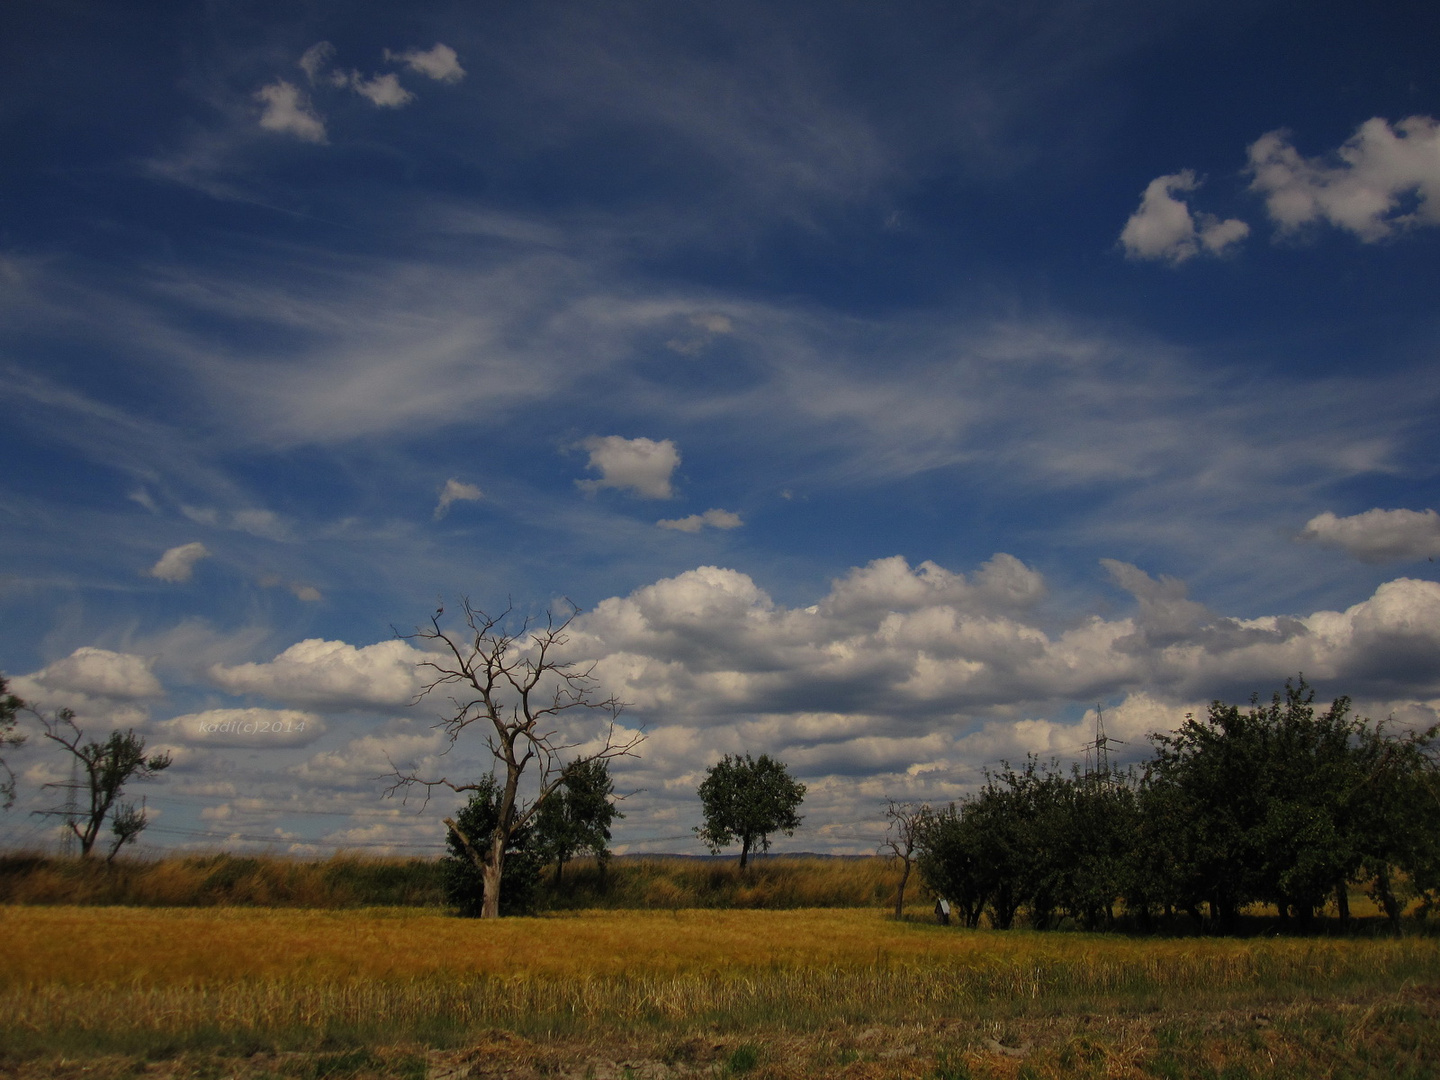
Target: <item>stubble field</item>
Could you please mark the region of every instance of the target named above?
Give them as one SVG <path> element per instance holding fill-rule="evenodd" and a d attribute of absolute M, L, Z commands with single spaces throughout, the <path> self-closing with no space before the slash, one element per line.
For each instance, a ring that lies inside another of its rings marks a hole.
<path fill-rule="evenodd" d="M 0 982 L 4 1069 L 9 1075 L 275 1077 L 651 1076 L 1050 1077 L 1430 1076 L 1440 1058 L 1440 945 L 1434 938 L 1180 939 L 942 928 L 920 918 L 899 923 L 872 909 L 591 911 L 482 923 L 415 909 L 126 908 L 0 907 L 5 947 Z"/>

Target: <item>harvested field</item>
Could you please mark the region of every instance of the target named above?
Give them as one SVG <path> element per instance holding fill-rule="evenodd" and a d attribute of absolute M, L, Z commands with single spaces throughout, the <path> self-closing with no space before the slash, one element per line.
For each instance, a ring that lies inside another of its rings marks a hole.
<path fill-rule="evenodd" d="M 83 1057 L 92 1077 L 113 1069 L 180 1075 L 289 1076 L 687 1075 L 826 1076 L 1221 1076 L 1228 1062 L 1244 1062 L 1250 1076 L 1265 1062 L 1293 1064 L 1296 1076 L 1335 1073 L 1324 1061 L 1351 1061 L 1335 1075 L 1416 1075 L 1435 1050 L 1440 944 L 1433 939 L 1160 939 L 1099 935 L 955 930 L 920 922 L 897 923 L 872 910 L 588 912 L 483 924 L 410 909 L 346 911 L 12 907 L 2 909 L 7 951 L 0 988 L 6 1068 L 21 1075 L 63 1074 L 60 1058 Z"/>

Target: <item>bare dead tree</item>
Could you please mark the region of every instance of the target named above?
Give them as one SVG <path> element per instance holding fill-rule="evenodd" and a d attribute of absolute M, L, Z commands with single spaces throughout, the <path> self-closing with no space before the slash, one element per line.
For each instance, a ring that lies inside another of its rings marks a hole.
<path fill-rule="evenodd" d="M 886 818 L 889 823 L 887 833 L 880 846 L 879 853 L 893 857 L 902 863 L 902 874 L 898 885 L 895 906 L 895 916 L 897 920 L 904 918 L 904 898 L 906 886 L 914 863 L 914 852 L 920 841 L 925 827 L 931 816 L 930 805 L 899 802 L 893 799 L 887 799 Z"/>
<path fill-rule="evenodd" d="M 463 630 L 442 627 L 443 606 L 431 616 L 430 625 L 406 637 L 427 644 L 431 657 L 420 664 L 432 676 L 414 700 L 418 702 L 433 692 L 450 690 L 452 711 L 436 726 L 445 731 L 452 748 L 472 725 L 478 725 L 497 764 L 504 769 L 496 827 L 490 837 L 466 836 L 452 818 L 444 819 L 480 872 L 483 883 L 482 918 L 498 917 L 501 879 L 506 850 L 514 833 L 526 825 L 563 781 L 565 767 L 633 755 L 645 734 L 621 728 L 618 721 L 625 704 L 613 696 L 601 698 L 591 667 L 567 662 L 558 657 L 567 643 L 566 631 L 578 614 L 578 608 L 560 618 L 547 611 L 542 625 L 527 619 L 514 627 L 511 608 L 493 617 L 462 598 Z M 423 789 L 426 802 L 437 787 L 460 793 L 478 791 L 479 781 L 453 781 L 446 776 L 425 777 L 395 768 L 386 795 Z M 588 712 L 599 724 L 598 738 L 571 741 L 562 730 Z M 527 803 L 520 801 L 521 777 L 533 762 L 536 772 L 536 796 Z M 561 760 L 561 755 L 586 744 L 600 748 Z"/>

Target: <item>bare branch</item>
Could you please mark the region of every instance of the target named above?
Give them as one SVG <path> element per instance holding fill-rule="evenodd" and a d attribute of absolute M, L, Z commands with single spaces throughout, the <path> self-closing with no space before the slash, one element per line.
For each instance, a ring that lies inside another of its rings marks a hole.
<path fill-rule="evenodd" d="M 442 686 L 450 689 L 451 712 L 436 724 L 453 748 L 470 725 L 482 724 L 488 749 L 503 773 L 499 814 L 500 827 L 486 841 L 484 915 L 498 914 L 499 874 L 511 836 L 528 822 L 563 781 L 562 754 L 592 740 L 569 741 L 564 732 L 583 716 L 603 717 L 603 736 L 598 749 L 575 758 L 569 765 L 633 756 L 645 733 L 621 728 L 617 722 L 625 706 L 615 695 L 599 698 L 593 664 L 572 664 L 558 658 L 568 643 L 567 631 L 581 611 L 567 600 L 568 612 L 547 611 L 542 622 L 526 617 L 515 626 L 513 603 L 494 616 L 462 597 L 459 612 L 464 628 L 452 631 L 442 621 L 443 605 L 407 639 L 423 642 L 428 654 L 418 665 L 427 671 L 427 681 L 412 701 L 414 705 Z M 458 793 L 479 789 L 476 783 L 463 784 L 399 769 L 392 764 L 386 796 L 400 795 L 403 802 L 411 791 L 424 791 L 424 806 L 438 788 Z M 537 796 L 525 806 L 519 802 L 520 778 L 534 762 Z"/>

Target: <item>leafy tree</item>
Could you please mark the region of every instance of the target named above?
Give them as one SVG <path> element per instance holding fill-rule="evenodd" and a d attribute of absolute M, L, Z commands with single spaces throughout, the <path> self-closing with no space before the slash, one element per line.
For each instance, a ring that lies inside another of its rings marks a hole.
<path fill-rule="evenodd" d="M 1416 813 L 1427 814 L 1429 809 L 1413 798 L 1437 729 L 1395 738 L 1380 725 L 1352 714 L 1349 698 L 1336 698 L 1324 712 L 1314 706 L 1314 692 L 1301 677 L 1273 695 L 1269 705 L 1252 696 L 1249 710 L 1215 700 L 1202 721 L 1190 715 L 1176 733 L 1153 736 L 1157 751 L 1144 801 L 1166 806 L 1170 845 L 1182 853 L 1172 887 L 1187 907 L 1206 902 L 1221 929 L 1233 929 L 1242 906 L 1259 901 L 1275 905 L 1283 923 L 1294 918 L 1305 928 L 1333 892 L 1343 919 L 1348 918 L 1348 884 L 1365 876 L 1392 921 L 1398 921 L 1400 905 L 1394 894 L 1394 869 L 1414 870 L 1425 880 L 1426 842 L 1415 842 Z"/>
<path fill-rule="evenodd" d="M 113 840 L 107 859 L 112 860 L 122 847 L 137 836 L 148 825 L 144 806 L 118 802 L 125 785 L 132 780 L 148 780 L 171 765 L 171 756 L 167 753 L 145 756 L 145 740 L 131 729 L 124 732 L 113 731 L 105 741 L 87 740 L 75 722 L 73 710 L 59 709 L 51 717 L 36 713 L 44 726 L 44 737 L 65 748 L 85 772 L 79 788 L 88 798 L 88 804 L 72 811 L 71 807 L 60 807 L 34 812 L 40 816 L 62 817 L 80 841 L 82 857 L 90 856 L 106 818 L 110 817 Z M 70 784 L 57 782 L 44 785 L 48 788 L 70 788 Z"/>
<path fill-rule="evenodd" d="M 421 666 L 432 674 L 416 701 L 438 690 L 451 692 L 452 713 L 440 722 L 452 745 L 477 724 L 502 776 L 469 782 L 393 770 L 387 794 L 421 787 L 427 797 L 437 787 L 460 793 L 481 791 L 487 783 L 498 783 L 497 821 L 485 839 L 461 845 L 482 876 L 485 891 L 480 917 L 499 916 L 504 864 L 518 833 L 531 825 L 536 814 L 561 785 L 563 779 L 562 754 L 584 741 L 599 748 L 572 761 L 571 765 L 631 755 L 645 736 L 618 725 L 623 705 L 616 697 L 600 698 L 589 668 L 559 659 L 567 643 L 566 630 L 579 612 L 559 618 L 547 613 L 542 627 L 526 619 L 514 625 L 509 609 L 493 617 L 464 600 L 462 604 L 463 630 L 442 627 L 443 607 L 432 615 L 429 626 L 413 635 L 431 648 Z M 535 796 L 527 803 L 520 798 L 521 779 L 533 761 Z M 584 720 L 599 721 L 600 734 L 582 735 L 578 729 Z M 446 819 L 453 832 L 457 824 Z"/>
<path fill-rule="evenodd" d="M 791 836 L 803 820 L 795 812 L 802 801 L 807 786 L 790 778 L 784 764 L 762 754 L 758 759 L 727 755 L 709 769 L 698 790 L 705 820 L 703 825 L 695 828 L 695 833 L 714 854 L 738 840 L 741 845 L 740 867 L 745 869 L 751 850 L 769 851 L 771 833 L 781 832 Z"/>
<path fill-rule="evenodd" d="M 448 853 L 442 860 L 444 889 L 447 901 L 464 917 L 480 917 L 484 911 L 483 857 L 477 861 L 475 851 L 486 851 L 499 823 L 503 789 L 493 775 L 486 775 L 477 783 L 467 803 L 453 819 L 447 819 L 446 842 Z M 538 891 L 542 858 L 534 848 L 532 827 L 522 824 L 508 835 L 499 906 L 499 915 L 524 914 L 533 909 Z"/>
<path fill-rule="evenodd" d="M 541 806 L 535 817 L 536 847 L 540 854 L 555 864 L 555 885 L 560 886 L 564 863 L 577 854 L 587 852 L 594 856 L 603 868 L 609 859 L 610 826 L 615 818 L 624 816 L 615 806 L 608 760 L 591 760 L 572 763 L 563 770 L 561 784 Z"/>
<path fill-rule="evenodd" d="M 0 749 L 16 748 L 23 744 L 26 738 L 24 734 L 15 732 L 15 725 L 18 712 L 25 707 L 25 702 L 8 691 L 8 681 L 0 674 Z M 7 809 L 13 806 L 16 794 L 16 778 L 5 759 L 0 756 L 0 770 L 5 776 L 0 782 L 0 808 Z"/>
<path fill-rule="evenodd" d="M 1134 788 L 1127 774 L 1113 772 L 1106 775 L 1073 775 L 1062 780 L 1056 777 L 1056 799 L 1050 818 L 1041 824 L 1055 837 L 1055 859 L 1058 865 L 1052 892 L 1060 910 L 1088 930 L 1114 924 L 1114 903 L 1126 894 L 1133 865 L 1132 856 L 1140 823 Z"/>
<path fill-rule="evenodd" d="M 1114 902 L 1124 894 L 1136 820 L 1133 791 L 1122 777 L 1069 776 L 1030 757 L 1018 770 L 1007 764 L 997 773 L 987 773 L 984 788 L 931 820 L 921 837 L 919 866 L 928 886 L 956 906 L 968 926 L 976 926 L 987 908 L 993 928 L 1008 930 L 1023 907 L 1035 929 L 1051 928 L 1067 915 L 1089 929 L 1112 923 Z"/>
<path fill-rule="evenodd" d="M 922 879 L 933 893 L 950 901 L 952 908 L 969 928 L 976 927 L 990 898 L 990 883 L 983 857 L 984 835 L 971 801 L 959 806 L 952 802 L 946 810 L 931 814 L 918 837 L 916 861 Z"/>

